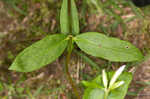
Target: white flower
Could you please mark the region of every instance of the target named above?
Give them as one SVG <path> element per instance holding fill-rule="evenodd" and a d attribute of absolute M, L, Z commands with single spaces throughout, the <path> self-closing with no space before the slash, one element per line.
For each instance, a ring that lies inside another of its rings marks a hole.
<path fill-rule="evenodd" d="M 123 71 L 125 67 L 125 65 L 122 66 L 116 71 L 111 80 L 109 86 L 109 88 L 111 88 L 117 79 Z"/>
<path fill-rule="evenodd" d="M 107 90 L 108 82 L 107 75 L 104 69 L 102 72 L 102 77 L 104 86 Z"/>
<path fill-rule="evenodd" d="M 119 87 L 125 83 L 124 81 L 119 81 L 115 83 L 111 86 L 113 87 L 110 87 L 110 91 L 111 90 L 115 89 Z"/>

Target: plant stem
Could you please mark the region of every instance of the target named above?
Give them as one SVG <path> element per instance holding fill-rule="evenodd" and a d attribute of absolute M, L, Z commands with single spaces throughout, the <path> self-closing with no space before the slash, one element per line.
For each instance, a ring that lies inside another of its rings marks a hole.
<path fill-rule="evenodd" d="M 76 95 L 77 99 L 80 99 L 79 92 L 78 94 L 77 88 L 74 83 L 69 72 L 69 69 L 68 69 L 70 61 L 70 57 L 72 52 L 72 46 L 73 42 L 72 41 L 72 37 L 70 37 L 68 47 L 68 51 L 66 59 L 66 65 L 65 70 L 66 68 L 66 73 L 68 80 L 72 87 L 75 95 Z"/>
<path fill-rule="evenodd" d="M 104 96 L 104 99 L 107 99 L 109 93 L 109 89 L 106 89 Z"/>
<path fill-rule="evenodd" d="M 71 77 L 70 73 L 69 72 L 69 67 L 70 59 L 73 47 L 72 45 L 73 45 L 72 35 L 71 37 L 70 35 L 68 47 L 68 51 L 66 59 L 66 69 L 65 67 L 66 71 L 66 74 L 69 82 L 73 89 L 74 94 L 76 95 L 77 99 L 80 99 L 79 92 L 78 94 L 77 88 Z M 71 16 L 71 0 L 68 0 L 68 9 L 69 23 L 69 32 L 72 33 L 72 27 L 71 24 L 72 26 L 71 21 L 72 21 Z"/>

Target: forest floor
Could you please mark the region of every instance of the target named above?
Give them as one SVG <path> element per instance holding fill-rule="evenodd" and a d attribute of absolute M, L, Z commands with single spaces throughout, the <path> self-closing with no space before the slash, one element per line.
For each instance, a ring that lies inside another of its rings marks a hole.
<path fill-rule="evenodd" d="M 65 54 L 54 62 L 36 71 L 28 73 L 23 73 L 7 70 L 19 52 L 36 41 L 37 41 L 49 34 L 54 34 L 60 32 L 59 19 L 59 15 L 61 4 L 60 0 L 1 0 L 0 3 L 0 99 L 74 99 L 73 94 L 71 87 L 66 79 L 64 71 L 64 58 Z M 144 60 L 140 62 L 124 63 L 119 63 L 111 62 L 101 59 L 96 58 L 89 56 L 92 60 L 99 65 L 100 69 L 107 68 L 107 71 L 111 69 L 116 70 L 120 65 L 126 64 L 128 71 L 133 73 L 133 79 L 128 91 L 127 95 L 125 99 L 150 99 L 150 11 L 150 7 L 141 8 L 141 9 L 133 7 L 132 5 L 122 4 L 118 4 L 119 9 L 115 6 L 111 6 L 107 7 L 108 11 L 114 8 L 114 10 L 106 14 L 99 6 L 93 7 L 93 3 L 87 3 L 77 0 L 77 6 L 79 11 L 80 27 L 81 32 L 94 31 L 103 33 L 109 36 L 116 37 L 130 42 L 140 49 L 144 56 Z M 85 62 L 82 58 L 73 53 L 71 58 L 70 69 L 69 67 L 70 72 L 76 83 L 80 89 L 80 93 L 83 94 L 84 87 L 80 83 L 80 81 L 85 80 L 91 80 L 96 75 L 100 73 L 100 71 L 96 70 L 91 66 Z"/>

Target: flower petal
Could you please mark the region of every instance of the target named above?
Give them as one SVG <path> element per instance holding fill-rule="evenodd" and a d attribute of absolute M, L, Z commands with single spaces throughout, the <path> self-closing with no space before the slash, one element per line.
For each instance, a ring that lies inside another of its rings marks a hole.
<path fill-rule="evenodd" d="M 114 84 L 117 79 L 123 71 L 125 67 L 125 65 L 122 66 L 116 71 L 111 80 L 109 86 L 110 87 Z"/>

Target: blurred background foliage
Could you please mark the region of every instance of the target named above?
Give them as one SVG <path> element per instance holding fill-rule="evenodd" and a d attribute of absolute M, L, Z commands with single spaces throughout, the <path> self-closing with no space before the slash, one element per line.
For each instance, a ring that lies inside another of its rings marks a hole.
<path fill-rule="evenodd" d="M 0 0 L 0 99 L 74 99 L 70 86 L 67 82 L 63 73 L 63 57 L 62 57 L 52 64 L 46 67 L 34 72 L 28 73 L 18 73 L 14 71 L 8 71 L 8 68 L 11 64 L 17 54 L 25 48 L 30 45 L 34 42 L 41 39 L 49 34 L 60 33 L 59 16 L 61 5 L 62 0 Z M 133 97 L 138 97 L 139 93 L 143 92 L 149 85 L 150 79 L 148 78 L 150 69 L 149 68 L 150 61 L 149 57 L 150 45 L 150 6 L 138 8 L 129 0 L 76 0 L 77 7 L 79 12 L 80 28 L 81 32 L 94 31 L 100 32 L 105 34 L 109 36 L 117 37 L 121 39 L 129 41 L 139 48 L 140 48 L 144 55 L 145 55 L 145 59 L 141 62 L 123 63 L 115 63 L 99 59 L 76 52 L 73 54 L 70 71 L 77 85 L 81 80 L 86 79 L 90 80 L 91 79 L 100 73 L 101 69 L 107 68 L 107 70 L 116 69 L 123 64 L 127 64 L 127 71 L 135 72 L 133 83 L 130 88 L 128 94 L 127 99 L 133 99 Z M 81 95 L 83 91 L 83 87 L 79 84 Z M 81 56 L 77 58 L 76 54 Z M 148 98 L 140 98 L 143 99 L 150 99 Z M 140 75 L 146 75 L 143 77 Z"/>

